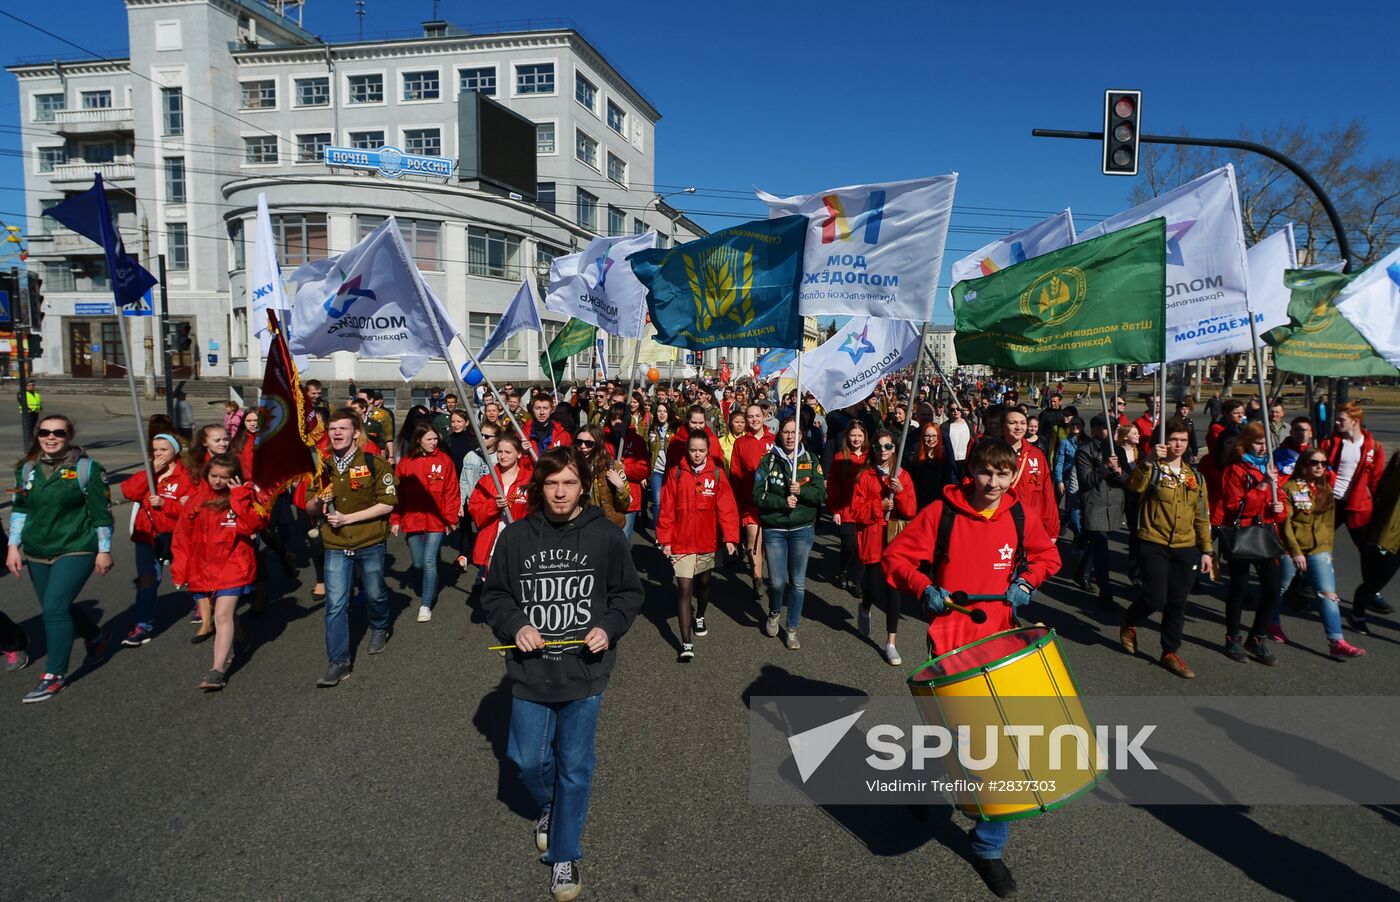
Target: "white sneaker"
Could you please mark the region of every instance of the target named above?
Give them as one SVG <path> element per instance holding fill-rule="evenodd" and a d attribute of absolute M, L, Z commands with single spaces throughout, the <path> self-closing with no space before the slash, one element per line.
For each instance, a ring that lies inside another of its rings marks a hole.
<path fill-rule="evenodd" d="M 417 618 L 417 622 L 423 623 L 431 621 L 432 617 L 432 611 L 430 607 L 425 605 L 420 605 Z"/>
<path fill-rule="evenodd" d="M 902 660 L 896 647 L 893 643 L 885 645 L 884 655 L 888 663 L 892 666 L 897 666 L 901 664 Z"/>

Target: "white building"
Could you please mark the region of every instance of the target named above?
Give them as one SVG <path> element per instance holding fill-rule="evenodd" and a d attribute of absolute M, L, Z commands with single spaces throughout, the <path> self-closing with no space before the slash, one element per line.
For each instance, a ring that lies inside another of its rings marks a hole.
<path fill-rule="evenodd" d="M 478 347 L 524 276 L 546 272 L 550 258 L 585 246 L 592 236 L 656 230 L 665 242 L 689 240 L 705 232 L 666 202 L 654 182 L 657 110 L 589 41 L 571 29 L 469 35 L 442 22 L 425 23 L 421 37 L 327 45 L 273 7 L 254 0 L 127 0 L 129 59 L 10 66 L 19 83 L 32 266 L 44 274 L 45 350 L 37 371 L 96 378 L 125 375 L 100 248 L 39 215 L 44 207 L 91 186 L 93 171 L 102 172 L 126 247 L 155 272 L 157 255 L 165 255 L 169 320 L 191 324 L 194 348 L 175 358 L 174 376 L 260 379 L 261 364 L 250 321 L 244 265 L 251 260 L 257 195 L 266 192 L 284 276 L 304 262 L 345 251 L 390 212 L 397 217 L 422 272 L 474 347 Z M 474 90 L 535 123 L 536 198 L 453 177 L 396 179 L 324 165 L 324 147 L 395 148 L 411 153 L 459 160 L 458 97 Z M 493 378 L 540 380 L 539 353 L 563 322 L 546 312 L 546 334 L 517 334 L 486 363 Z M 398 379 L 396 363 L 341 354 L 311 363 L 305 376 L 386 385 Z M 149 319 L 132 331 L 134 373 L 162 370 Z M 747 371 L 753 352 L 729 353 L 735 371 Z M 447 382 L 448 374 L 439 366 L 423 371 L 423 382 Z M 614 373 L 622 363 L 621 342 L 608 348 Z"/>

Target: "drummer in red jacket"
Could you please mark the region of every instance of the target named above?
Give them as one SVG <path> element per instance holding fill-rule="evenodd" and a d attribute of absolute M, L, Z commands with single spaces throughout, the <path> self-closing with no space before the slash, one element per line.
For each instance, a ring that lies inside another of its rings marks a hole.
<path fill-rule="evenodd" d="M 1060 527 L 1058 502 L 1048 460 L 1039 448 L 1023 440 L 1027 429 L 1027 416 L 1019 408 L 1006 408 L 1002 418 L 1003 438 L 1018 455 L 1011 486 L 1017 498 L 1030 516 L 1040 519 L 1045 532 L 1053 542 L 1058 538 Z"/>
<path fill-rule="evenodd" d="M 414 425 L 396 466 L 398 482 L 398 503 L 390 517 L 390 529 L 393 534 L 405 533 L 414 566 L 421 574 L 418 622 L 430 622 L 438 583 L 437 570 L 443 538 L 456 527 L 460 514 L 460 492 L 457 474 L 450 457 L 438 447 L 440 439 L 430 420 L 420 420 Z"/>
<path fill-rule="evenodd" d="M 709 598 L 710 578 L 719 544 L 722 540 L 729 554 L 734 554 L 739 538 L 739 519 L 735 497 L 723 469 L 714 465 L 708 434 L 697 430 L 689 437 L 686 461 L 665 474 L 656 533 L 657 544 L 672 563 L 677 583 L 679 624 L 681 647 L 678 662 L 689 662 L 694 656 L 692 636 L 701 637 L 707 635 L 705 619 Z M 696 601 L 692 620 L 692 594 Z"/>
<path fill-rule="evenodd" d="M 1060 558 L 1052 538 L 1046 534 L 1040 517 L 1027 514 L 1011 484 L 1022 459 L 1004 440 L 988 438 L 978 442 L 967 458 L 963 485 L 945 487 L 943 499 L 926 506 L 887 548 L 882 559 L 888 582 L 897 591 L 921 597 L 933 616 L 928 631 L 932 654 L 941 655 L 1014 626 L 1013 611 L 1029 603 L 1036 589 L 1060 568 Z M 1001 898 L 1015 893 L 1016 882 L 1000 858 L 1010 832 L 1007 822 L 977 822 L 970 835 L 975 867 L 991 891 Z M 986 612 L 987 620 L 979 624 L 964 614 L 948 611 L 946 604 L 954 590 L 981 596 L 998 596 L 995 601 L 971 601 L 969 606 Z M 924 569 L 932 563 L 932 579 Z"/>

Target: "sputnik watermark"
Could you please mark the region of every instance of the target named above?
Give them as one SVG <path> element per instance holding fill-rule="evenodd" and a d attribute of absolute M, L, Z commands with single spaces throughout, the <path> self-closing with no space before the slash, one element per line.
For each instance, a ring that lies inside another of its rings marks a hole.
<path fill-rule="evenodd" d="M 866 743 L 873 753 L 864 760 L 877 770 L 900 770 L 908 764 L 919 771 L 933 761 L 944 761 L 956 749 L 957 764 L 968 770 L 978 771 L 997 768 L 1003 748 L 1000 738 L 1009 738 L 1014 748 L 1016 768 L 1030 769 L 1036 760 L 1043 760 L 1052 771 L 1060 771 L 1070 766 L 1065 753 L 1067 744 L 1073 757 L 1073 767 L 1080 770 L 1127 770 L 1135 766 L 1144 770 L 1156 770 L 1157 766 L 1143 750 L 1143 745 L 1158 727 L 1154 723 L 1134 728 L 1124 725 L 1096 725 L 1092 733 L 1077 725 L 1058 725 L 1047 732 L 1043 724 L 987 725 L 982 728 L 983 741 L 979 755 L 973 740 L 975 729 L 966 725 L 958 725 L 956 745 L 951 731 L 944 726 L 916 725 L 911 728 L 908 752 L 904 746 L 905 730 L 897 725 L 881 724 L 866 732 Z"/>

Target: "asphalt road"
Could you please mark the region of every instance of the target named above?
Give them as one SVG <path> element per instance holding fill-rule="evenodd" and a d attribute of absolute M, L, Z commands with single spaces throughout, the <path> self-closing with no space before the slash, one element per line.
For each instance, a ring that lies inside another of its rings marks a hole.
<path fill-rule="evenodd" d="M 408 549 L 393 539 L 390 592 L 399 610 L 394 637 L 383 656 L 363 656 L 363 619 L 355 621 L 361 654 L 353 678 L 332 691 L 313 687 L 325 664 L 321 610 L 303 579 L 262 619 L 244 619 L 252 652 L 239 661 L 226 691 L 208 696 L 194 688 L 210 663 L 211 645 L 188 645 L 187 600 L 163 585 L 160 637 L 140 650 L 121 650 L 48 704 L 20 706 L 43 664 L 0 678 L 0 899 L 373 898 L 546 899 L 548 869 L 536 861 L 524 795 L 503 765 L 510 697 L 489 632 L 467 604 L 466 576 L 447 586 L 430 625 L 412 622 L 416 600 L 400 584 Z M 622 647 L 598 730 L 598 765 L 584 841 L 584 899 L 991 899 L 963 856 L 966 821 L 943 808 L 921 821 L 894 807 L 768 807 L 749 804 L 747 695 L 828 693 L 834 685 L 875 694 L 901 694 L 922 642 L 919 623 L 905 619 L 900 634 L 906 665 L 893 669 L 854 630 L 855 600 L 820 579 L 809 582 L 801 651 L 790 652 L 758 631 L 759 609 L 731 573 L 716 583 L 710 630 L 691 665 L 675 664 L 675 613 L 666 570 L 641 541 L 633 551 L 646 576 L 647 605 Z M 1071 807 L 1015 825 L 1006 855 L 1027 899 L 1400 898 L 1400 809 L 1393 807 Z M 1131 660 L 1116 647 L 1116 619 L 1066 583 L 1049 585 L 1034 616 L 1059 629 L 1084 695 L 1371 695 L 1391 693 L 1400 673 L 1400 620 L 1382 617 L 1362 661 L 1332 662 L 1315 617 L 1285 617 L 1296 646 L 1279 649 L 1278 668 L 1234 664 L 1219 654 L 1224 587 L 1191 599 L 1184 655 L 1201 676 L 1192 683 L 1172 678 L 1142 654 Z M 119 397 L 64 399 L 94 456 L 124 474 L 137 462 Z M 88 583 L 80 599 L 120 635 L 129 627 L 133 571 L 126 539 L 119 539 L 115 571 Z M 0 580 L 0 607 L 24 626 L 39 651 L 43 635 L 31 588 L 7 576 Z M 17 456 L 17 425 L 11 408 L 0 414 L 0 460 Z M 1357 577 L 1354 551 L 1345 537 L 1338 542 L 1342 592 L 1349 596 Z M 1400 411 L 1380 411 L 1371 423 L 1387 445 L 1400 436 Z M 813 555 L 814 576 L 835 566 L 830 534 Z M 1139 630 L 1144 650 L 1157 650 L 1152 627 Z"/>

